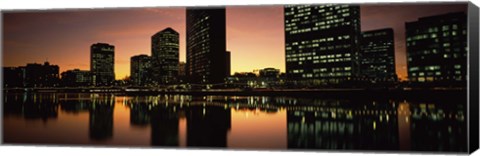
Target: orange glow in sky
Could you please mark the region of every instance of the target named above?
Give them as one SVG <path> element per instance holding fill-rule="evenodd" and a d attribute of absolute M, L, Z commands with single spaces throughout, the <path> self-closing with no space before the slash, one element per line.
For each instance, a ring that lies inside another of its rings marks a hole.
<path fill-rule="evenodd" d="M 77 68 L 89 71 L 90 46 L 98 41 L 115 45 L 115 69 L 116 79 L 122 79 L 130 74 L 130 57 L 140 54 L 151 54 L 150 43 L 150 37 L 157 32 L 169 27 L 180 33 L 180 61 L 185 61 L 185 7 L 165 7 L 163 8 L 99 9 L 31 11 L 3 13 L 3 66 L 23 66 L 27 63 L 42 63 L 47 60 L 51 63 L 60 66 L 60 72 Z M 250 72 L 254 70 L 270 67 L 277 68 L 285 73 L 285 62 L 284 39 L 283 6 L 239 6 L 226 8 L 227 44 L 227 50 L 231 52 L 231 75 L 235 72 Z M 413 4 L 395 5 L 361 5 L 361 16 L 362 30 L 369 30 L 390 27 L 394 29 L 395 33 L 396 65 L 398 77 L 406 79 L 406 69 L 404 29 L 404 22 L 415 20 L 419 17 L 428 16 L 455 11 L 466 11 L 467 7 L 466 3 L 453 4 L 439 4 L 417 5 Z"/>

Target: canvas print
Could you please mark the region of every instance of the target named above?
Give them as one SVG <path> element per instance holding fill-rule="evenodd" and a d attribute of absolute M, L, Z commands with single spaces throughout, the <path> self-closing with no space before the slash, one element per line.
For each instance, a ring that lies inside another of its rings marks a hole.
<path fill-rule="evenodd" d="M 309 4 L 288 5 L 168 7 L 2 11 L 3 58 L 2 71 L 3 143 L 15 145 L 51 145 L 74 146 L 221 149 L 336 151 L 373 151 L 465 153 L 469 151 L 467 86 L 468 78 L 468 2 L 451 3 Z"/>

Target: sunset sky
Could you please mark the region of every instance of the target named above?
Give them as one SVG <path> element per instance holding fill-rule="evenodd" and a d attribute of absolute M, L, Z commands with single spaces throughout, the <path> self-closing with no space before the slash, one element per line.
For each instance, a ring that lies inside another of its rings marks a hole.
<path fill-rule="evenodd" d="M 151 54 L 150 45 L 150 37 L 157 32 L 169 27 L 180 33 L 180 61 L 185 61 L 185 8 L 178 7 L 172 8 L 161 8 L 104 9 L 60 10 L 38 11 L 11 11 L 3 14 L 3 50 L 3 66 L 23 66 L 27 63 L 43 63 L 47 58 L 50 63 L 60 65 L 60 72 L 76 68 L 89 70 L 90 45 L 99 42 L 107 43 L 115 45 L 115 69 L 116 79 L 122 79 L 130 74 L 130 57 L 139 54 Z M 250 72 L 254 70 L 269 67 L 279 68 L 281 72 L 285 72 L 285 66 L 283 6 L 232 6 L 226 8 L 227 22 L 227 50 L 231 51 L 231 62 L 232 72 Z M 361 26 L 363 31 L 389 27 L 393 28 L 395 33 L 396 66 L 399 77 L 405 79 L 406 69 L 404 23 L 408 21 L 415 21 L 420 17 L 467 10 L 467 3 L 459 3 L 455 4 L 414 4 L 390 5 L 386 4 L 378 5 L 361 5 Z"/>

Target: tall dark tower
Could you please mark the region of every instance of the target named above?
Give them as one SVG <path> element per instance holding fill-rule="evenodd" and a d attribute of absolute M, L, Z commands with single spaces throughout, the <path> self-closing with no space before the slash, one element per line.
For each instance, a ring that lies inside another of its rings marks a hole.
<path fill-rule="evenodd" d="M 114 47 L 115 46 L 104 43 L 98 43 L 91 45 L 91 49 L 90 70 L 92 73 L 92 84 L 95 86 L 107 86 L 112 85 L 115 79 L 114 68 Z"/>
<path fill-rule="evenodd" d="M 284 9 L 286 69 L 287 77 L 289 81 L 305 84 L 335 84 L 356 78 L 360 73 L 360 67 L 359 40 L 361 32 L 360 27 L 360 7 L 351 5 L 325 4 L 327 5 L 287 5 Z"/>
<path fill-rule="evenodd" d="M 179 52 L 179 35 L 176 31 L 171 28 L 167 28 L 163 30 L 150 37 L 152 41 L 151 47 L 152 45 L 152 69 L 153 81 L 158 84 L 167 84 L 176 83 L 178 74 Z"/>
<path fill-rule="evenodd" d="M 396 81 L 397 79 L 396 71 L 395 66 L 394 37 L 394 33 L 393 29 L 389 28 L 373 30 L 362 32 L 361 49 L 362 54 L 361 69 L 362 77 L 368 80 L 373 81 Z"/>
<path fill-rule="evenodd" d="M 187 8 L 186 15 L 187 42 L 186 59 L 186 73 L 190 82 L 195 83 L 221 83 L 223 82 L 227 72 L 226 58 L 226 23 L 225 8 L 211 8 L 207 9 L 203 8 Z"/>

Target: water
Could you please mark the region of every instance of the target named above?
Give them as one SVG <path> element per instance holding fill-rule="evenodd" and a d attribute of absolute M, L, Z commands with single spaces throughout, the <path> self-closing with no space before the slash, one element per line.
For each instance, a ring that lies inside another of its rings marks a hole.
<path fill-rule="evenodd" d="M 353 98 L 337 99 L 302 97 L 217 96 L 162 95 L 152 96 L 130 96 L 110 94 L 32 93 L 5 93 L 4 98 L 4 142 L 10 144 L 34 144 L 133 147 L 195 147 L 249 149 L 270 149 L 283 150 L 288 149 L 333 150 L 343 149 L 348 150 L 423 151 L 463 152 L 467 151 L 466 108 L 466 99 L 451 97 L 441 98 L 402 99 L 386 98 Z"/>

